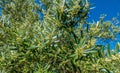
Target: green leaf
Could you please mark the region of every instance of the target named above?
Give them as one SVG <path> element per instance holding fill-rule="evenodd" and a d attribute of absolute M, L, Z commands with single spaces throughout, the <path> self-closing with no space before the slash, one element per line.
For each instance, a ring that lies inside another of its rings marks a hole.
<path fill-rule="evenodd" d="M 120 48 L 119 43 L 117 43 L 115 49 L 115 53 L 118 53 Z"/>
<path fill-rule="evenodd" d="M 107 52 L 108 56 L 111 56 L 110 44 L 108 44 L 107 47 Z"/>

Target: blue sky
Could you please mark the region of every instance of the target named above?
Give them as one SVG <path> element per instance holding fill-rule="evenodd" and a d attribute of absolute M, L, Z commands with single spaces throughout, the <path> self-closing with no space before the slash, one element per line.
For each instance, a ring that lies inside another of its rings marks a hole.
<path fill-rule="evenodd" d="M 120 21 L 120 0 L 90 0 L 90 3 L 94 5 L 91 7 L 95 7 L 95 9 L 91 10 L 89 16 L 90 14 L 90 18 L 88 20 L 90 21 L 95 20 L 93 21 L 98 21 L 101 14 L 106 14 L 107 16 L 106 15 L 105 20 L 112 20 L 113 17 L 117 17 Z M 118 35 L 117 36 L 116 40 L 112 41 L 108 40 L 106 41 L 109 42 L 111 44 L 111 46 L 110 44 L 112 50 L 115 46 L 116 42 L 120 42 L 120 34 Z M 105 44 L 105 42 L 102 42 L 100 39 L 97 43 L 101 44 Z M 120 24 L 119 25 L 120 27 Z"/>
<path fill-rule="evenodd" d="M 93 4 L 93 7 L 97 7 L 95 9 L 91 10 L 90 15 L 91 15 L 91 19 L 94 19 L 96 22 L 99 18 L 100 14 L 107 14 L 106 18 L 104 19 L 108 19 L 111 20 L 112 18 L 117 16 L 118 14 L 120 19 L 120 0 L 90 0 L 90 3 Z"/>
<path fill-rule="evenodd" d="M 1 16 L 1 11 L 2 11 L 0 7 L 0 14 Z"/>

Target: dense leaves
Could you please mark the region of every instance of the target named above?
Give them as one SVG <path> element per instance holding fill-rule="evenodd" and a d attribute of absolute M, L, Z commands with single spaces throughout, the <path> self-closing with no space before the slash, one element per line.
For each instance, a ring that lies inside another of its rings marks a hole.
<path fill-rule="evenodd" d="M 101 38 L 102 39 L 109 39 L 114 40 L 116 35 L 116 34 L 120 32 L 120 28 L 114 25 L 112 21 L 108 20 L 104 22 L 104 15 L 101 16 L 99 21 L 92 23 L 86 21 L 86 18 L 87 20 L 90 9 L 90 5 L 88 1 L 86 0 L 41 0 L 42 5 L 38 5 L 33 1 L 35 0 L 1 0 L 0 2 L 0 6 L 3 10 L 2 9 L 2 14 L 0 17 L 0 70 L 4 72 L 13 73 L 34 73 L 32 72 L 39 73 L 88 73 L 95 72 L 104 73 L 102 72 L 109 73 L 119 73 L 120 71 L 119 65 L 120 63 L 120 54 L 118 53 L 120 48 L 119 42 L 116 46 L 115 50 L 111 51 L 110 48 L 110 44 L 104 45 L 100 45 L 96 44 L 97 39 Z M 39 12 L 40 14 L 41 12 L 44 16 L 43 20 L 40 20 Z M 44 8 L 41 7 L 44 6 Z"/>

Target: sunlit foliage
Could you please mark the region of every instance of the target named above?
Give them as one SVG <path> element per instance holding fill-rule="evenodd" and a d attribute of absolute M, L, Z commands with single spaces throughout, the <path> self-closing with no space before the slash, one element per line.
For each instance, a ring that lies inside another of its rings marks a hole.
<path fill-rule="evenodd" d="M 102 39 L 109 39 L 114 40 L 116 36 L 120 31 L 120 29 L 117 25 L 116 27 L 111 20 L 104 21 L 104 16 L 103 14 L 97 22 L 90 23 L 85 20 L 90 17 L 88 17 L 88 16 L 90 9 L 90 5 L 88 1 L 86 0 L 41 0 L 42 5 L 39 5 L 33 0 L 1 0 L 0 2 L 0 6 L 2 9 L 2 14 L 0 17 L 0 70 L 4 72 L 11 73 L 34 73 L 32 72 L 39 73 L 98 73 L 104 73 L 102 72 L 108 73 L 112 72 L 115 73 L 119 73 L 120 71 L 119 64 L 120 66 L 120 54 L 118 53 L 120 48 L 119 42 L 116 46 L 115 50 L 111 51 L 110 48 L 110 44 L 104 45 L 100 45 L 96 44 L 97 39 L 101 38 Z M 40 13 L 44 14 L 43 20 L 40 20 L 39 12 Z M 41 6 L 44 5 L 44 8 Z"/>

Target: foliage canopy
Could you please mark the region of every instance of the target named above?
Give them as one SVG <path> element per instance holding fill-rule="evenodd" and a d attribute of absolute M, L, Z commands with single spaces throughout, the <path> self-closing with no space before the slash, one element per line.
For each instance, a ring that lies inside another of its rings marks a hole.
<path fill-rule="evenodd" d="M 10 73 L 34 73 L 32 72 L 39 73 L 88 73 L 93 72 L 104 73 L 102 72 L 109 73 L 119 73 L 120 71 L 119 64 L 120 66 L 120 54 L 118 53 L 120 48 L 120 43 L 117 44 L 115 50 L 113 51 L 110 50 L 110 44 L 104 45 L 100 45 L 96 44 L 97 39 L 99 38 L 106 39 L 110 39 L 114 40 L 116 34 L 120 32 L 120 28 L 112 23 L 112 21 L 104 21 L 104 15 L 101 16 L 99 21 L 92 23 L 86 21 L 87 18 L 89 18 L 88 16 L 90 9 L 90 5 L 88 1 L 86 0 L 41 0 L 42 5 L 38 5 L 39 4 L 36 4 L 34 0 L 0 0 L 0 6 L 2 9 L 2 14 L 0 17 L 0 70 Z M 44 19 L 40 20 L 39 12 L 43 13 L 44 15 Z M 43 5 L 45 6 L 44 10 L 41 6 Z"/>

